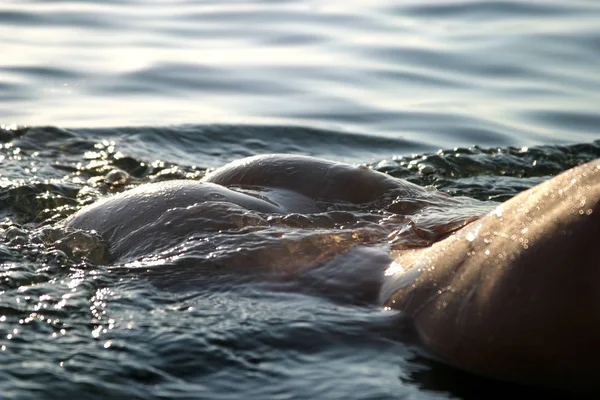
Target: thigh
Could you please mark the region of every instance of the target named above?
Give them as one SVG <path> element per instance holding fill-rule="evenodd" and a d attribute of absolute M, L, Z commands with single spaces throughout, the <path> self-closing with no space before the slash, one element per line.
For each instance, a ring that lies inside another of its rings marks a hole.
<path fill-rule="evenodd" d="M 542 384 L 586 387 L 598 385 L 597 359 L 600 355 L 600 206 L 600 159 L 570 170 L 500 205 L 486 216 L 429 248 L 405 252 L 398 255 L 382 291 L 382 301 L 411 315 L 425 344 L 450 362 L 469 370 L 504 379 Z"/>

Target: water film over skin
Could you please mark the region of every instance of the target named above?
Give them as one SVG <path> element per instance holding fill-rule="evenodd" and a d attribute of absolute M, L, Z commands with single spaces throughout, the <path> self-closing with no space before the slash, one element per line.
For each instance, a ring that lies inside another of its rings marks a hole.
<path fill-rule="evenodd" d="M 252 157 L 231 163 L 205 176 L 201 182 L 178 180 L 144 185 L 92 204 L 71 217 L 65 223 L 65 227 L 98 232 L 109 246 L 109 261 L 124 261 L 143 256 L 168 248 L 196 233 L 221 231 L 225 229 L 240 229 L 252 226 L 257 229 L 264 229 L 275 223 L 277 217 L 288 223 L 295 219 L 297 224 L 315 230 L 335 226 L 336 212 L 362 212 L 363 216 L 347 215 L 358 225 L 345 247 L 363 243 L 384 243 L 388 240 L 407 246 L 407 237 L 411 236 L 422 245 L 432 243 L 438 238 L 464 225 L 466 220 L 478 216 L 491 207 L 488 203 L 466 199 L 452 198 L 434 190 L 428 190 L 416 185 L 364 167 L 356 167 L 305 156 L 278 155 Z M 292 215 L 320 215 L 325 218 L 304 217 L 305 223 Z M 321 249 L 329 253 L 332 249 Z M 412 219 L 402 217 L 409 215 Z"/>
<path fill-rule="evenodd" d="M 393 243 L 394 235 L 403 230 L 418 236 L 430 235 L 420 246 L 434 243 L 431 247 L 409 250 L 393 249 L 394 260 L 386 272 L 379 298 L 382 303 L 405 312 L 413 318 L 423 343 L 450 363 L 477 373 L 514 382 L 590 390 L 596 388 L 594 363 L 600 349 L 596 342 L 600 320 L 597 291 L 595 285 L 600 259 L 595 243 L 599 234 L 600 160 L 570 170 L 517 196 L 460 230 L 490 204 L 466 203 L 366 168 L 349 166 L 308 157 L 271 155 L 254 157 L 229 164 L 206 176 L 201 183 L 178 181 L 143 186 L 87 207 L 67 221 L 67 227 L 96 230 L 107 240 L 113 260 L 147 254 L 201 230 L 228 229 L 236 210 L 283 214 L 297 211 L 308 214 L 344 209 L 353 210 L 380 208 L 396 214 L 402 211 L 409 216 L 395 232 L 381 233 L 392 226 L 378 221 L 382 229 L 368 239 L 329 234 L 330 241 L 310 242 L 310 251 L 300 244 L 285 255 L 311 254 L 298 263 L 317 265 L 362 244 Z M 414 223 L 429 210 L 467 208 L 471 218 L 442 224 L 439 229 L 419 229 Z M 248 263 L 247 254 L 242 253 L 229 264 Z M 368 272 L 380 283 L 377 268 Z M 232 225 L 243 229 L 245 220 L 240 219 Z M 274 257 L 269 260 L 274 266 L 279 261 L 285 257 Z M 268 226 L 263 217 L 254 226 Z M 358 289 L 338 285 L 337 289 Z M 263 256 L 260 262 L 264 265 L 268 259 Z M 333 241 L 344 245 L 331 247 Z M 238 191 L 214 184 L 230 186 Z"/>

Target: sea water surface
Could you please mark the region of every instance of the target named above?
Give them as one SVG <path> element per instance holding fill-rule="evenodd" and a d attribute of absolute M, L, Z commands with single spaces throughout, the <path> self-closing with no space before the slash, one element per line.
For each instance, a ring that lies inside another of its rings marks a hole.
<path fill-rule="evenodd" d="M 6 1 L 0 2 L 0 336 L 0 397 L 22 399 L 183 398 L 307 398 L 485 398 L 549 394 L 483 379 L 443 366 L 418 346 L 407 319 L 356 295 L 365 276 L 365 262 L 345 255 L 331 261 L 345 278 L 322 284 L 306 277 L 299 279 L 284 274 L 232 274 L 193 268 L 208 259 L 203 247 L 181 247 L 132 264 L 98 265 L 40 237 L 40 228 L 51 227 L 93 200 L 148 182 L 177 178 L 200 179 L 207 170 L 245 156 L 268 153 L 306 154 L 370 167 L 450 194 L 500 202 L 574 165 L 600 157 L 600 3 L 595 1 L 297 1 Z M 248 248 L 264 250 L 276 235 L 297 235 L 300 241 L 314 234 L 290 223 L 268 237 L 251 231 L 225 232 L 211 250 L 215 262 Z M 350 229 L 362 216 L 350 214 L 334 229 Z M 114 177 L 125 171 L 133 179 L 125 184 Z"/>

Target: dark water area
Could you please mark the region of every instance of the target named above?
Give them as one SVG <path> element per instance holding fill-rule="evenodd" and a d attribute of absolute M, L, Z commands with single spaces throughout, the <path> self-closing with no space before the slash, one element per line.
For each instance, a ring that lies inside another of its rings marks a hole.
<path fill-rule="evenodd" d="M 406 143 L 303 128 L 189 125 L 184 127 L 68 130 L 51 127 L 40 127 L 1 132 L 3 164 L 0 193 L 3 243 L 0 248 L 0 349 L 3 361 L 0 372 L 4 396 L 18 398 L 242 398 L 502 398 L 518 394 L 553 395 L 532 389 L 503 384 L 467 374 L 442 365 L 420 348 L 408 322 L 401 314 L 383 309 L 374 302 L 357 300 L 362 283 L 370 278 L 368 272 L 389 260 L 369 253 L 362 262 L 356 260 L 366 253 L 344 253 L 325 265 L 336 269 L 339 279 L 323 282 L 318 274 L 288 277 L 285 263 L 278 273 L 265 273 L 252 264 L 242 273 L 207 266 L 202 246 L 180 248 L 132 263 L 99 266 L 39 240 L 38 227 L 50 226 L 98 198 L 145 183 L 176 178 L 199 179 L 206 170 L 229 160 L 256 153 L 284 151 L 331 157 L 335 147 L 310 146 L 317 136 L 321 143 L 339 142 L 351 149 L 361 147 L 373 155 L 391 151 L 399 154 L 368 164 L 374 169 L 424 185 L 432 185 L 452 195 L 497 201 L 506 199 L 556 173 L 600 156 L 600 142 L 565 146 L 511 147 L 487 149 L 474 147 L 404 155 Z M 227 236 L 216 253 L 215 263 L 250 243 L 266 248 L 270 243 L 250 232 Z M 110 179 L 115 170 L 129 173 L 134 179 L 127 186 Z M 278 230 L 283 233 L 295 231 L 293 225 Z M 355 149 L 354 158 L 367 157 Z"/>
<path fill-rule="evenodd" d="M 467 374 L 439 363 L 419 346 L 407 318 L 357 296 L 369 269 L 386 262 L 376 248 L 365 263 L 362 250 L 319 263 L 338 272 L 343 279 L 320 281 L 321 275 L 288 275 L 286 268 L 268 272 L 234 273 L 210 268 L 240 249 L 266 251 L 281 235 L 296 233 L 293 224 L 268 231 L 215 236 L 214 265 L 206 262 L 205 248 L 186 244 L 136 262 L 100 266 L 44 239 L 39 233 L 96 200 L 145 183 L 174 179 L 201 179 L 205 172 L 245 156 L 272 153 L 302 154 L 362 165 L 451 195 L 500 202 L 571 167 L 600 157 L 600 76 L 600 3 L 589 1 L 383 1 L 345 3 L 338 1 L 127 2 L 7 1 L 0 3 L 0 276 L 0 398 L 32 399 L 267 398 L 454 399 L 503 398 L 519 395 L 567 398 L 571 395 L 509 385 Z M 322 233 L 301 232 L 289 242 L 311 240 Z M 121 171 L 132 177 L 128 184 L 119 181 Z M 362 216 L 347 215 L 350 222 Z"/>

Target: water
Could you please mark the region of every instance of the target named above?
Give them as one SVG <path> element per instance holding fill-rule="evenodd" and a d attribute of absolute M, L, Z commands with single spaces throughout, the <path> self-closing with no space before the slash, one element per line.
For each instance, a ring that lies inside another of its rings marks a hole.
<path fill-rule="evenodd" d="M 502 398 L 532 391 L 471 376 L 438 364 L 416 344 L 408 320 L 351 295 L 358 288 L 344 282 L 320 286 L 308 276 L 196 273 L 200 250 L 175 249 L 179 259 L 157 256 L 138 265 L 96 266 L 40 242 L 35 229 L 53 224 L 100 197 L 125 189 L 106 177 L 117 168 L 133 176 L 134 184 L 174 178 L 200 179 L 206 170 L 245 156 L 274 152 L 312 155 L 357 164 L 366 163 L 378 170 L 450 193 L 499 202 L 565 169 L 600 156 L 599 127 L 600 4 L 593 1 L 548 1 L 526 3 L 505 1 L 307 2 L 130 2 L 4 1 L 0 5 L 0 122 L 7 125 L 0 132 L 0 190 L 3 239 L 0 248 L 0 378 L 5 398 L 345 398 Z M 238 248 L 235 241 L 223 250 L 223 255 Z M 337 264 L 353 266 L 352 259 L 340 259 Z M 13 129 L 11 123 L 33 127 Z"/>
<path fill-rule="evenodd" d="M 588 141 L 598 135 L 600 84 L 596 69 L 600 61 L 600 5 L 593 1 L 538 1 L 525 4 L 518 1 L 415 1 L 393 2 L 380 0 L 349 5 L 343 1 L 165 2 L 122 2 L 4 1 L 0 7 L 0 40 L 3 56 L 0 65 L 0 112 L 4 123 L 82 127 L 218 123 L 261 123 L 310 126 L 410 140 L 432 149 L 475 144 L 486 146 Z"/>

